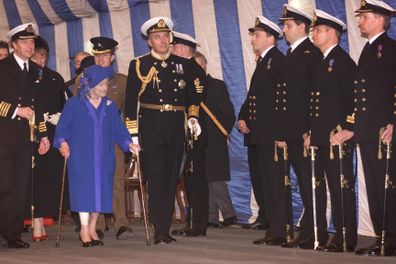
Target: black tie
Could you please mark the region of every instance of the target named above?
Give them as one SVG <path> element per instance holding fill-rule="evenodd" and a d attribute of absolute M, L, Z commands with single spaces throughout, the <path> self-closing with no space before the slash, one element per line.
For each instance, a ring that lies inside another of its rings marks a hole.
<path fill-rule="evenodd" d="M 290 47 L 287 51 L 286 56 L 289 56 L 291 53 L 291 49 Z"/>
<path fill-rule="evenodd" d="M 258 66 L 262 59 L 262 58 L 263 57 L 259 56 L 256 61 L 256 63 L 257 65 L 255 66 Z"/>
<path fill-rule="evenodd" d="M 23 64 L 23 71 L 26 75 L 28 72 L 26 62 Z"/>

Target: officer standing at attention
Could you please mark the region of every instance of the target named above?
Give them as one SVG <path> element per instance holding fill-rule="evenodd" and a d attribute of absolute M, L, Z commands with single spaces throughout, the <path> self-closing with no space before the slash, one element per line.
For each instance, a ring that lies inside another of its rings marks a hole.
<path fill-rule="evenodd" d="M 276 46 L 277 39 L 282 36 L 282 30 L 273 22 L 262 16 L 257 16 L 254 27 L 249 29 L 251 36 L 251 43 L 256 54 L 260 54 L 257 60 L 257 65 L 252 77 L 249 90 L 247 97 L 240 110 L 238 118 L 238 130 L 245 135 L 245 144 L 248 148 L 248 158 L 250 174 L 255 197 L 259 204 L 260 210 L 264 210 L 269 225 L 264 238 L 252 242 L 256 244 L 279 245 L 285 241 L 285 234 L 284 225 L 285 213 L 283 191 L 283 178 L 278 176 L 282 173 L 282 166 L 274 161 L 274 131 L 270 124 L 274 123 L 275 105 L 275 94 L 277 85 L 280 81 L 285 61 L 284 56 Z"/>
<path fill-rule="evenodd" d="M 375 243 L 368 247 L 357 250 L 355 254 L 362 255 L 377 256 L 381 254 L 381 246 L 382 220 L 386 217 L 385 255 L 389 256 L 395 254 L 396 244 L 396 205 L 395 192 L 391 189 L 386 210 L 386 216 L 384 216 L 384 205 L 386 154 L 382 149 L 386 149 L 386 144 L 391 143 L 396 110 L 396 95 L 395 91 L 396 77 L 396 42 L 385 33 L 389 29 L 391 16 L 395 14 L 395 9 L 382 1 L 376 0 L 362 0 L 360 8 L 355 11 L 359 19 L 359 26 L 362 37 L 368 40 L 360 56 L 358 63 L 358 70 L 354 84 L 354 107 L 351 121 L 354 121 L 354 134 L 343 130 L 334 135 L 334 143 L 344 142 L 354 136 L 355 142 L 359 144 L 365 178 L 370 214 L 375 233 L 378 238 Z M 392 156 L 396 154 L 393 150 Z M 390 175 L 394 180 L 394 175 Z"/>
<path fill-rule="evenodd" d="M 198 119 L 201 126 L 202 132 L 198 139 L 191 138 L 189 142 L 194 145 L 190 145 L 187 161 L 189 165 L 194 164 L 189 169 L 190 173 L 184 173 L 184 180 L 189 208 L 187 215 L 187 225 L 185 228 L 172 230 L 172 235 L 189 237 L 202 236 L 206 236 L 206 232 L 208 220 L 209 200 L 209 195 L 208 184 L 205 172 L 205 148 L 207 145 L 207 135 L 205 117 L 204 111 L 200 111 L 200 115 Z M 191 61 L 192 69 L 192 73 L 197 94 L 200 95 L 202 102 L 205 98 L 206 90 L 206 74 L 193 57 L 196 51 L 198 43 L 195 39 L 188 35 L 180 32 L 173 31 L 173 41 L 171 49 L 171 53 Z"/>
<path fill-rule="evenodd" d="M 167 17 L 154 17 L 144 23 L 141 28 L 142 34 L 148 38 L 148 44 L 151 48 L 150 53 L 131 61 L 129 68 L 127 83 L 125 112 L 126 116 L 126 125 L 135 142 L 134 151 L 138 153 L 141 145 L 142 155 L 142 171 L 145 178 L 148 182 L 149 190 L 149 197 L 150 219 L 154 229 L 154 244 L 163 243 L 167 244 L 176 241 L 169 233 L 174 205 L 176 186 L 182 159 L 185 134 L 185 115 L 187 114 L 187 127 L 199 137 L 201 130 L 197 118 L 199 114 L 198 106 L 200 99 L 196 91 L 191 73 L 192 61 L 170 54 L 171 32 L 174 23 Z"/>
<path fill-rule="evenodd" d="M 287 52 L 286 57 L 287 62 L 282 75 L 282 81 L 277 84 L 275 113 L 276 117 L 274 126 L 276 143 L 279 149 L 287 146 L 288 157 L 289 163 L 293 168 L 296 174 L 300 193 L 304 208 L 303 214 L 300 221 L 300 229 L 299 236 L 290 242 L 286 242 L 281 246 L 286 247 L 300 247 L 306 249 L 312 249 L 314 240 L 313 231 L 312 192 L 311 184 L 310 161 L 306 151 L 304 149 L 303 134 L 309 131 L 309 101 L 310 93 L 313 88 L 313 73 L 316 66 L 322 57 L 321 52 L 312 43 L 308 37 L 309 28 L 312 21 L 312 16 L 301 10 L 287 4 L 283 5 L 283 14 L 280 20 L 283 21 L 285 38 L 290 47 Z M 326 201 L 324 180 L 317 188 L 317 209 L 320 211 L 325 211 Z M 324 241 L 327 241 L 326 218 L 318 219 L 319 232 L 325 234 Z M 279 163 L 283 163 L 283 155 L 279 155 Z"/>
<path fill-rule="evenodd" d="M 344 129 L 350 131 L 354 128 L 349 115 L 353 112 L 353 82 L 357 69 L 356 65 L 347 53 L 338 45 L 342 32 L 346 29 L 346 25 L 340 20 L 320 10 L 315 10 L 313 25 L 313 39 L 315 46 L 319 48 L 323 54 L 323 58 L 315 70 L 314 89 L 311 93 L 310 106 L 310 115 L 311 119 L 310 126 L 310 134 L 305 141 L 306 147 L 313 146 L 317 147 L 316 154 L 315 175 L 321 179 L 326 177 L 330 192 L 332 217 L 336 232 L 331 242 L 322 249 L 331 252 L 343 252 L 343 227 L 345 227 L 345 235 L 346 251 L 353 252 L 357 242 L 355 183 L 353 168 L 353 154 L 354 144 L 349 141 L 342 143 L 342 171 L 343 177 L 341 179 L 339 147 L 330 143 L 330 136 L 337 131 Z M 325 218 L 325 211 L 319 211 L 323 214 L 318 218 Z"/>
<path fill-rule="evenodd" d="M 125 165 L 125 156 L 123 151 L 116 145 L 115 155 L 116 157 L 116 166 L 114 176 L 113 199 L 113 213 L 115 220 L 114 224 L 116 237 L 118 239 L 125 239 L 133 237 L 132 229 L 129 226 L 128 220 L 126 216 L 125 201 L 124 173 Z M 93 44 L 92 53 L 94 57 L 95 64 L 104 67 L 108 67 L 112 65 L 115 59 L 115 50 L 118 44 L 118 42 L 113 39 L 105 37 L 95 37 L 90 39 L 91 43 Z M 124 74 L 116 73 L 109 81 L 109 86 L 107 95 L 112 101 L 116 103 L 122 117 L 124 117 L 126 82 L 127 78 Z M 105 222 L 102 214 L 98 220 L 98 228 L 103 234 L 105 227 Z"/>
<path fill-rule="evenodd" d="M 35 141 L 35 125 L 37 125 L 38 136 L 40 140 L 38 152 L 41 156 L 49 150 L 50 143 L 46 135 L 47 130 L 42 113 L 35 111 L 35 96 L 40 87 L 40 67 L 30 60 L 35 50 L 34 38 L 38 27 L 30 22 L 16 27 L 9 31 L 7 36 L 11 41 L 14 52 L 0 62 L 0 177 L 0 236 L 7 241 L 6 248 L 27 248 L 31 246 L 20 238 L 23 230 L 23 225 L 27 191 L 32 167 L 33 141 Z"/>

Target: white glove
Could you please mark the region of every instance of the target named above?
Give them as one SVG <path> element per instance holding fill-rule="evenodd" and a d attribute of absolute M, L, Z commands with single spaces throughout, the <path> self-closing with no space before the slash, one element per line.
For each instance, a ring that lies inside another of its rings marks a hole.
<path fill-rule="evenodd" d="M 61 115 L 61 113 L 57 112 L 59 113 L 52 114 L 54 115 L 49 115 L 49 117 L 48 122 L 54 125 L 55 126 L 56 126 L 58 122 Z"/>
<path fill-rule="evenodd" d="M 132 137 L 132 142 L 129 146 L 131 152 L 137 155 L 139 154 L 137 153 L 139 153 L 141 149 L 140 148 L 139 141 L 137 136 L 133 136 L 135 137 Z"/>
<path fill-rule="evenodd" d="M 49 113 L 47 112 L 43 114 L 44 120 L 44 122 L 47 122 L 49 118 Z"/>
<path fill-rule="evenodd" d="M 194 117 L 192 117 L 188 119 L 187 123 L 189 130 L 190 128 L 190 132 L 193 136 L 194 133 L 197 137 L 198 136 L 200 135 L 202 131 L 197 119 Z"/>
<path fill-rule="evenodd" d="M 132 139 L 133 144 L 135 144 L 139 145 L 139 140 L 138 136 L 133 136 Z"/>

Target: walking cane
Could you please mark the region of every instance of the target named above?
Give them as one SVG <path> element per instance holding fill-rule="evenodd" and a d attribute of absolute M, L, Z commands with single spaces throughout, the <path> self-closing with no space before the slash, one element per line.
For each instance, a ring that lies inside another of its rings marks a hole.
<path fill-rule="evenodd" d="M 284 181 L 286 200 L 286 211 L 287 218 L 286 229 L 286 233 L 287 243 L 291 243 L 292 240 L 294 236 L 293 230 L 292 209 L 291 185 L 291 182 L 290 177 L 288 171 L 288 157 L 287 146 L 284 146 L 283 149 L 284 170 Z"/>
<path fill-rule="evenodd" d="M 141 196 L 143 213 L 144 221 L 145 232 L 146 240 L 146 245 L 150 245 L 150 238 L 148 220 L 149 222 L 146 207 L 146 195 L 145 188 L 142 177 L 142 173 L 140 163 L 140 158 L 139 153 L 136 154 L 137 158 L 137 168 L 138 174 L 139 184 L 141 191 Z"/>
<path fill-rule="evenodd" d="M 385 246 L 386 226 L 386 222 L 387 206 L 388 194 L 387 194 L 390 188 L 395 188 L 392 183 L 390 179 L 390 169 L 391 147 L 391 143 L 387 141 L 386 146 L 386 161 L 385 182 L 384 202 L 383 217 L 382 227 L 381 238 L 381 256 L 385 256 Z"/>
<path fill-rule="evenodd" d="M 62 216 L 63 202 L 64 192 L 66 173 L 67 160 L 65 157 L 64 162 L 63 171 L 62 175 L 61 188 L 60 199 L 60 203 L 58 213 L 58 224 L 57 231 L 56 242 L 55 247 L 58 248 L 60 247 L 60 243 L 61 227 Z"/>
<path fill-rule="evenodd" d="M 312 195 L 313 211 L 314 231 L 314 250 L 316 250 L 317 249 L 319 245 L 318 238 L 317 217 L 316 206 L 316 187 L 315 166 L 315 149 L 318 147 L 310 146 L 311 164 L 311 170 L 312 178 L 311 176 L 312 188 Z"/>

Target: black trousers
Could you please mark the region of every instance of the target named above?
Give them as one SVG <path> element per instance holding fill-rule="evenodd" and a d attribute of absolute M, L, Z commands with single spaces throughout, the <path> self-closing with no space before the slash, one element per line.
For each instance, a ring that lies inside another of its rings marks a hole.
<path fill-rule="evenodd" d="M 29 180 L 31 175 L 32 155 L 32 148 L 30 144 L 1 144 L 0 147 L 0 224 L 0 234 L 4 239 L 9 240 L 20 239 L 23 228 L 24 215 L 26 202 L 26 197 Z"/>
<path fill-rule="evenodd" d="M 255 162 L 249 162 L 249 166 L 251 166 L 251 171 L 255 172 L 254 179 L 262 186 L 258 186 L 262 195 L 259 199 L 263 206 L 259 209 L 264 211 L 269 227 L 266 232 L 266 236 L 274 236 L 284 238 L 286 237 L 285 227 L 286 219 L 285 197 L 284 192 L 283 162 L 274 162 L 274 144 L 261 144 L 257 145 L 249 146 L 249 160 Z"/>
<path fill-rule="evenodd" d="M 333 242 L 339 244 L 343 244 L 342 228 L 343 230 L 342 219 L 341 188 L 340 184 L 340 163 L 338 146 L 333 147 L 334 159 L 330 159 L 330 146 L 320 146 L 317 151 L 316 168 L 316 175 L 321 178 L 326 177 L 330 193 L 331 201 L 332 218 L 336 231 Z M 355 177 L 353 171 L 353 147 L 349 142 L 344 148 L 344 156 L 342 161 L 343 165 L 343 173 L 347 184 L 343 191 L 344 201 L 345 222 L 346 232 L 346 242 L 348 246 L 356 246 L 357 242 L 356 206 L 355 185 Z M 320 210 L 321 215 L 320 218 L 326 217 L 326 210 Z"/>
<path fill-rule="evenodd" d="M 289 163 L 293 168 L 296 174 L 300 194 L 304 207 L 304 211 L 300 223 L 300 231 L 299 235 L 300 239 L 305 240 L 313 236 L 313 230 L 314 226 L 313 217 L 312 192 L 311 157 L 304 157 L 304 146 L 302 138 L 301 140 L 293 140 L 287 141 L 289 159 Z M 316 189 L 316 199 L 317 221 L 319 240 L 320 243 L 326 243 L 328 239 L 327 228 L 327 222 L 325 217 L 326 205 L 326 185 L 323 177 L 316 175 L 316 180 L 317 184 Z"/>
<path fill-rule="evenodd" d="M 362 162 L 365 178 L 368 201 L 370 214 L 375 233 L 380 238 L 383 227 L 382 229 L 382 223 L 384 215 L 385 172 L 386 164 L 386 151 L 383 151 L 383 157 L 380 161 L 377 156 L 378 152 L 378 142 L 366 142 L 364 143 L 359 143 Z M 386 232 L 386 237 L 385 241 L 396 248 L 396 190 L 391 188 L 388 192 L 388 199 L 386 213 L 386 224 L 385 228 Z M 396 169 L 395 161 L 396 161 L 395 155 L 393 151 L 391 164 L 391 168 Z M 390 172 L 391 180 L 395 186 L 396 180 L 394 170 Z"/>
<path fill-rule="evenodd" d="M 185 175 L 185 183 L 187 195 L 187 200 L 189 205 L 189 209 L 187 213 L 187 220 L 190 221 L 192 212 L 192 229 L 195 231 L 202 232 L 206 231 L 208 222 L 209 206 L 209 192 L 207 179 L 205 173 L 205 147 L 199 142 L 195 142 L 192 150 L 190 150 L 188 162 L 193 162 L 193 171 Z M 191 222 L 188 223 L 190 226 Z"/>
<path fill-rule="evenodd" d="M 176 188 L 183 153 L 184 137 L 184 113 L 180 112 L 161 112 L 154 110 L 141 109 L 139 124 L 139 132 L 141 139 L 142 153 L 142 166 L 143 178 L 148 181 L 149 199 L 149 212 L 150 220 L 154 228 L 156 237 L 168 235 L 170 229 L 174 207 Z"/>
<path fill-rule="evenodd" d="M 254 195 L 259 208 L 258 213 L 258 217 L 256 221 L 262 223 L 266 225 L 268 224 L 266 213 L 265 204 L 268 202 L 264 200 L 263 185 L 263 178 L 264 180 L 263 172 L 261 172 L 259 166 L 260 162 L 260 158 L 256 145 L 249 145 L 248 148 L 248 160 L 249 168 L 251 183 Z"/>

